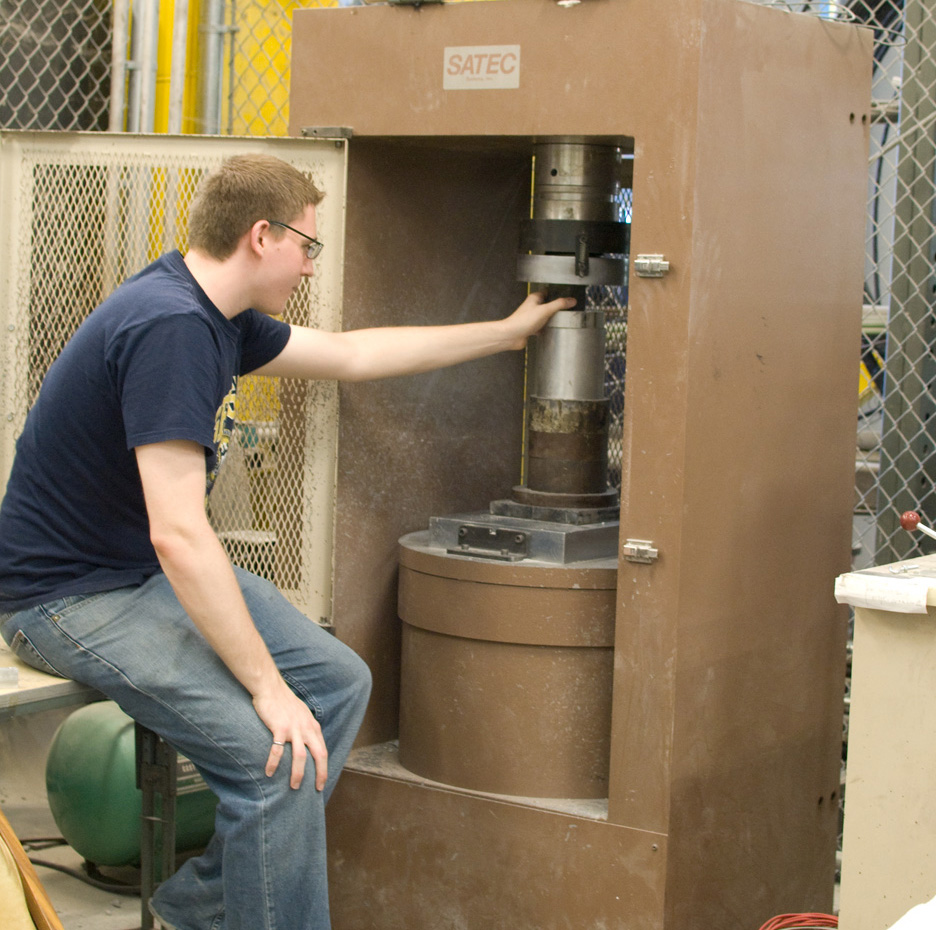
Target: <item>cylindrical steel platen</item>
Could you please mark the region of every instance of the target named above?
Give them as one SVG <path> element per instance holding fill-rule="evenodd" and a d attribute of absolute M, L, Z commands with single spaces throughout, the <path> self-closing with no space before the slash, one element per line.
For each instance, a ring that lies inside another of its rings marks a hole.
<path fill-rule="evenodd" d="M 624 263 L 618 259 L 591 258 L 587 271 L 578 272 L 574 255 L 531 255 L 519 255 L 517 265 L 517 280 L 536 282 L 546 282 L 553 285 L 582 286 L 619 286 L 625 283 Z M 542 286 L 534 286 L 533 290 L 542 290 Z"/>
<path fill-rule="evenodd" d="M 535 219 L 554 220 L 616 221 L 618 217 L 614 196 L 619 179 L 618 150 L 613 146 L 575 142 L 551 142 L 535 144 L 534 194 L 533 215 Z"/>
<path fill-rule="evenodd" d="M 400 761 L 407 769 L 427 779 L 462 788 L 521 797 L 604 798 L 608 788 L 616 571 L 614 561 L 597 563 L 600 567 L 531 566 L 451 556 L 426 546 L 428 533 L 415 533 L 401 539 L 399 610 L 403 623 L 400 731 Z"/>
<path fill-rule="evenodd" d="M 536 347 L 536 363 L 532 373 L 531 393 L 539 397 L 574 400 L 599 400 L 604 398 L 605 341 L 604 314 L 599 311 L 584 311 L 575 310 L 558 312 L 537 336 Z"/>
<path fill-rule="evenodd" d="M 576 493 L 535 491 L 525 486 L 515 486 L 512 490 L 510 501 L 492 502 L 491 513 L 512 514 L 512 504 L 534 508 L 541 514 L 513 513 L 535 519 L 582 524 L 593 522 L 616 520 L 618 515 L 618 492 L 612 488 L 599 493 Z M 564 520 L 568 515 L 568 511 L 575 511 L 575 520 Z M 551 515 L 549 511 L 563 512 L 561 516 L 557 513 Z"/>

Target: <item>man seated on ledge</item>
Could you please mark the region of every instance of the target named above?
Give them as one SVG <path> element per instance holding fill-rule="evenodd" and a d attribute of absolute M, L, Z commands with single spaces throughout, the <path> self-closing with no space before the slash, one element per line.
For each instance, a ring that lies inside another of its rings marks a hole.
<path fill-rule="evenodd" d="M 123 284 L 88 317 L 51 367 L 25 425 L 0 513 L 0 633 L 23 662 L 95 687 L 193 761 L 217 797 L 216 832 L 204 854 L 189 861 L 157 890 L 149 906 L 162 927 L 183 930 L 322 930 L 329 927 L 323 810 L 351 747 L 369 695 L 370 673 L 358 655 L 301 614 L 267 581 L 232 566 L 206 517 L 205 496 L 217 474 L 230 434 L 238 377 L 245 374 L 356 381 L 427 371 L 507 350 L 519 350 L 569 299 L 545 303 L 535 294 L 503 320 L 443 326 L 381 328 L 334 333 L 293 326 L 276 319 L 324 246 L 316 238 L 316 207 L 323 194 L 298 170 L 268 155 L 233 157 L 203 182 L 190 211 L 190 251 L 165 255 Z"/>

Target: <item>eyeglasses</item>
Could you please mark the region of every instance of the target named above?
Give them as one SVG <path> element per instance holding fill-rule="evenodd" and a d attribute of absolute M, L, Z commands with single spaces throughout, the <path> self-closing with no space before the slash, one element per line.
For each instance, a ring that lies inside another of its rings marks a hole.
<path fill-rule="evenodd" d="M 311 260 L 317 258 L 321 253 L 325 245 L 316 239 L 284 223 L 277 221 L 268 221 L 272 225 L 282 227 L 299 235 L 308 242 L 306 253 L 306 257 Z"/>

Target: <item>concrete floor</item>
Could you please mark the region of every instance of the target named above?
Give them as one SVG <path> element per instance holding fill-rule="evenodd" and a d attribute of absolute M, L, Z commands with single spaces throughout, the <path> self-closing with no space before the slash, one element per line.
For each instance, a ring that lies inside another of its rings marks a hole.
<path fill-rule="evenodd" d="M 66 930 L 138 930 L 141 925 L 140 897 L 119 895 L 93 887 L 70 875 L 42 866 L 37 866 L 36 870 Z M 47 807 L 31 806 L 3 808 L 20 839 L 54 836 L 59 832 Z M 27 848 L 30 858 L 47 860 L 81 872 L 82 858 L 68 846 L 62 847 L 32 851 Z M 127 869 L 119 876 L 122 881 L 138 881 L 136 871 Z"/>
<path fill-rule="evenodd" d="M 50 711 L 0 722 L 0 806 L 21 840 L 61 835 L 48 806 L 45 790 L 45 757 L 50 742 L 58 726 L 70 710 Z M 38 865 L 37 872 L 66 930 L 137 930 L 141 925 L 140 899 L 95 888 L 70 875 Z M 68 846 L 28 851 L 31 858 L 44 859 L 81 872 L 82 857 Z M 113 876 L 125 882 L 138 883 L 138 871 L 126 868 Z"/>

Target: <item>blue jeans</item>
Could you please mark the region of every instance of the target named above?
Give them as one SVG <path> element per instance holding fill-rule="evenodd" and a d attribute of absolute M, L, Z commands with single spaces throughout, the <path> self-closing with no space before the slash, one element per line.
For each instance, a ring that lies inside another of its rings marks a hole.
<path fill-rule="evenodd" d="M 180 930 L 326 930 L 330 927 L 326 869 L 324 806 L 335 785 L 361 721 L 370 691 L 370 674 L 364 662 L 346 646 L 298 612 L 270 583 L 237 569 L 238 580 L 255 623 L 288 685 L 306 702 L 321 725 L 329 752 L 328 781 L 324 792 L 316 791 L 311 756 L 301 788 L 290 789 L 290 746 L 273 778 L 263 773 L 273 737 L 254 711 L 249 694 L 209 647 L 180 606 L 164 574 L 155 575 L 144 584 L 92 595 L 68 597 L 17 613 L 0 615 L 0 633 L 23 662 L 95 687 L 117 703 L 131 717 L 162 736 L 195 764 L 218 799 L 214 836 L 204 854 L 188 861 L 156 891 L 151 906 L 162 920 Z"/>

